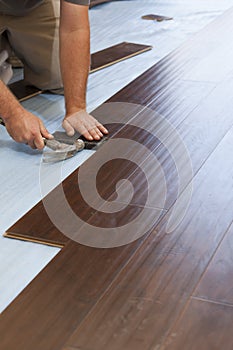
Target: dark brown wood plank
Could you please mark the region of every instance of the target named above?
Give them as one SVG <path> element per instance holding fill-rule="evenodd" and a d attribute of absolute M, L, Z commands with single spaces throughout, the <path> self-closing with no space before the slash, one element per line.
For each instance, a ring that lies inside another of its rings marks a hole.
<path fill-rule="evenodd" d="M 53 246 L 58 247 L 63 247 L 67 243 L 69 239 L 58 230 L 55 230 L 53 224 L 50 220 L 48 216 L 44 207 L 43 202 L 40 202 L 35 206 L 25 215 L 14 225 L 5 232 L 4 236 L 10 238 L 14 238 L 33 242 L 42 243 Z M 25 227 L 28 229 L 25 232 Z"/>
<path fill-rule="evenodd" d="M 145 145 L 153 150 L 155 145 L 152 139 L 142 130 L 124 127 L 121 132 L 117 132 L 118 143 L 113 145 L 117 154 L 124 155 L 124 159 L 119 159 L 107 162 L 98 173 L 96 185 L 101 197 L 106 201 L 115 195 L 116 184 L 122 179 L 127 179 L 133 173 L 141 173 L 140 165 L 144 160 L 143 155 L 144 149 L 138 151 L 132 143 L 126 151 L 124 144 L 120 140 L 127 136 L 139 142 L 144 141 Z M 85 164 L 70 175 L 63 184 L 63 188 L 68 202 L 74 212 L 86 223 L 93 215 L 100 208 L 101 204 L 96 194 L 89 190 L 90 186 L 95 179 L 95 175 L 92 169 L 98 169 L 98 164 L 109 155 L 109 143 L 102 146 L 101 152 L 96 152 Z M 57 246 L 62 246 L 67 242 L 67 238 L 56 228 L 49 218 L 45 211 L 44 204 L 49 202 L 53 203 L 52 207 L 59 216 L 60 205 L 59 203 L 60 193 L 60 185 L 44 198 L 43 202 L 40 202 L 7 231 L 5 235 L 7 237 L 31 240 Z M 87 203 L 80 190 L 80 186 L 87 188 L 91 205 Z M 147 195 L 146 190 L 143 199 L 141 195 L 140 205 L 145 204 Z M 158 208 L 163 209 L 158 205 L 150 203 L 150 208 L 154 209 Z M 82 181 L 78 184 L 78 177 L 82 170 Z M 117 213 L 108 216 L 113 219 L 118 217 Z M 114 133 L 114 125 L 111 125 L 112 133 Z M 135 201 L 134 196 L 131 201 L 133 205 Z M 137 178 L 136 181 L 132 181 L 137 187 Z M 102 221 L 102 216 L 100 213 L 99 217 Z M 127 159 L 133 159 L 129 162 Z M 158 181 L 159 177 L 154 179 Z M 139 186 L 143 185 L 142 181 Z M 131 161 L 135 161 L 136 165 Z"/>
<path fill-rule="evenodd" d="M 38 95 L 42 93 L 42 90 L 39 89 L 33 86 L 31 86 L 25 85 L 23 80 L 18 80 L 20 81 L 17 81 L 8 85 L 8 86 L 11 91 L 20 102 L 22 102 L 27 99 L 31 98 Z"/>
<path fill-rule="evenodd" d="M 100 299 L 102 295 L 137 249 L 145 237 L 140 240 L 136 241 L 132 244 L 117 248 L 109 249 L 96 249 L 77 244 L 71 241 L 67 244 L 57 256 L 39 275 L 28 287 L 2 314 L 0 320 L 0 328 L 1 338 L 0 349 L 14 349 L 17 345 L 17 348 L 27 350 L 32 349 L 36 350 L 59 349 L 63 346 L 65 341 L 73 332 L 96 302 Z M 124 220 L 123 214 L 120 220 Z M 19 314 L 19 318 L 14 315 Z M 32 334 L 31 338 L 27 335 Z M 20 319 L 20 328 L 18 323 Z"/>
<path fill-rule="evenodd" d="M 218 248 L 211 262 L 203 276 L 194 294 L 195 297 L 212 301 L 217 302 L 225 303 L 233 305 L 233 268 L 232 270 L 233 262 L 233 226 L 231 226 L 224 239 Z"/>
<path fill-rule="evenodd" d="M 233 347 L 232 326 L 233 312 L 233 308 L 229 306 L 225 305 L 193 300 L 192 299 L 189 305 L 183 316 L 176 326 L 174 327 L 170 336 L 165 343 L 160 348 L 164 350 L 178 350 L 182 349 L 197 350 L 218 350 L 222 348 L 225 350 L 231 350 Z"/>
<path fill-rule="evenodd" d="M 90 73 L 92 73 L 96 71 L 112 65 L 116 63 L 134 56 L 152 49 L 152 46 L 148 45 L 137 44 L 128 42 L 124 42 L 117 44 L 97 52 L 91 55 L 91 66 Z"/>
<path fill-rule="evenodd" d="M 153 233 L 146 240 L 132 259 L 111 286 L 102 299 L 95 307 L 66 344 L 70 346 L 92 350 L 97 350 L 105 348 L 116 350 L 123 347 L 129 350 L 149 349 L 158 347 L 165 338 L 184 307 L 222 239 L 232 220 L 231 204 L 233 195 L 231 190 L 233 170 L 232 165 L 233 137 L 233 128 L 195 177 L 193 196 L 189 207 L 183 220 L 177 228 L 170 234 L 165 233 L 170 211 L 164 218 Z M 187 188 L 179 199 L 181 204 L 187 193 Z M 221 169 L 221 173 L 217 173 L 214 169 Z"/>
<path fill-rule="evenodd" d="M 144 15 L 140 18 L 147 20 L 155 20 L 159 22 L 168 20 L 172 20 L 174 18 L 170 17 L 161 15 L 153 14 L 147 14 L 149 15 Z"/>
<path fill-rule="evenodd" d="M 164 209 L 169 209 L 177 198 L 178 182 L 180 179 L 177 175 L 177 168 L 174 159 L 178 159 L 184 173 L 185 171 L 185 159 L 183 146 L 185 145 L 192 164 L 193 175 L 186 173 L 180 186 L 180 191 L 186 187 L 192 178 L 199 170 L 227 132 L 233 126 L 233 121 L 231 111 L 233 107 L 233 99 L 229 98 L 233 87 L 233 80 L 229 80 L 211 90 L 211 85 L 209 86 L 204 84 L 206 91 L 200 92 L 199 101 L 198 105 L 188 114 L 186 104 L 190 104 L 190 108 L 196 99 L 190 98 L 189 93 L 186 100 L 185 95 L 185 88 L 181 94 L 184 98 L 183 102 L 174 111 L 169 109 L 171 120 L 178 110 L 179 113 L 177 119 L 173 122 L 177 124 L 176 129 L 178 134 L 174 133 L 165 122 L 157 123 L 154 128 L 151 128 L 153 134 L 157 134 L 160 139 L 167 137 L 166 145 L 161 145 L 153 150 L 153 155 L 158 160 L 158 164 L 151 166 L 152 156 L 144 160 L 143 167 L 146 171 L 147 179 L 153 189 L 153 196 L 157 198 L 158 208 L 160 203 L 162 203 L 161 196 L 161 179 L 157 178 L 159 169 L 165 169 L 166 189 L 166 200 L 164 204 Z M 143 178 L 143 174 L 139 172 L 131 174 L 128 180 L 139 185 L 135 187 L 135 196 L 132 203 L 138 205 L 143 204 L 142 200 L 145 195 L 142 184 Z M 202 86 L 198 83 L 196 87 L 194 82 L 194 87 L 190 85 L 190 95 Z M 189 88 L 188 84 L 184 84 L 187 90 Z M 202 100 L 201 96 L 206 96 Z M 145 120 L 141 125 L 145 124 Z M 148 142 L 145 146 L 148 147 Z"/>

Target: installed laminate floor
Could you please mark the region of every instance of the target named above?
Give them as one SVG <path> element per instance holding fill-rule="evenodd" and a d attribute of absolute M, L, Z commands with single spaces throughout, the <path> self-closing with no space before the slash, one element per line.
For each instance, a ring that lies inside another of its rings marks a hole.
<path fill-rule="evenodd" d="M 133 349 L 158 350 L 187 348 L 193 350 L 231 349 L 233 344 L 231 333 L 233 307 L 231 253 L 232 249 L 233 149 L 232 87 L 233 83 L 233 47 L 230 35 L 233 29 L 233 7 L 224 14 L 111 98 L 108 105 L 101 106 L 92 112 L 103 121 L 109 121 L 109 113 L 120 117 L 120 123 L 111 130 L 111 139 L 63 182 L 63 189 L 70 207 L 84 222 L 78 229 L 78 235 L 67 241 L 63 249 L 15 300 L 8 307 L 0 316 L 1 349 L 45 350 L 54 349 L 66 350 Z M 63 208 L 57 187 L 43 199 L 49 216 Z M 30 214 L 34 232 L 46 223 L 47 215 L 39 204 Z M 96 167 L 101 160 L 105 162 L 96 178 L 96 186 L 104 202 L 99 202 L 98 197 L 92 193 L 90 179 L 85 172 Z M 75 229 L 68 211 L 66 220 L 54 221 L 49 229 L 52 238 L 62 228 Z M 80 190 L 83 184 L 89 189 L 88 199 L 93 200 L 93 206 L 80 203 Z M 99 233 L 110 239 L 109 249 L 105 249 L 106 239 L 93 240 Z M 28 230 L 27 215 L 17 224 L 24 230 Z M 137 141 L 143 150 L 134 144 L 124 148 L 124 139 Z M 125 163 L 119 155 L 108 159 L 108 154 L 113 155 L 122 150 L 126 159 Z M 84 238 L 93 242 L 93 247 L 78 243 Z M 123 236 L 119 235 L 121 226 L 127 225 L 127 218 L 129 222 Z M 164 173 L 166 192 L 160 191 Z M 129 236 L 133 238 L 131 243 L 119 245 Z M 116 183 L 121 176 L 128 181 L 118 183 L 116 197 Z M 144 212 L 144 216 L 135 224 L 133 220 Z M 138 232 L 145 229 L 145 234 L 138 237 Z M 82 170 L 84 176 L 80 182 L 79 174 Z M 119 212 L 112 214 L 114 208 L 120 208 Z M 51 203 L 57 203 L 54 213 Z M 125 196 L 133 190 L 133 196 Z M 40 222 L 32 222 L 33 216 Z M 111 234 L 117 236 L 116 240 L 112 239 Z"/>
<path fill-rule="evenodd" d="M 88 108 L 90 112 L 163 57 L 177 47 L 194 33 L 218 16 L 233 4 L 232 0 L 214 1 L 179 1 L 169 0 L 165 2 L 161 0 L 134 0 L 112 2 L 92 8 L 90 12 L 91 30 L 91 51 L 96 52 L 105 48 L 123 41 L 140 42 L 154 46 L 152 51 L 126 61 L 92 74 L 89 78 L 87 97 L 88 101 Z M 41 199 L 39 176 L 41 154 L 30 150 L 26 146 L 15 144 L 8 136 L 5 130 L 1 127 L 0 132 L 1 177 L 4 181 L 1 193 L 1 211 L 0 230 L 2 234 Z M 59 249 L 30 243 L 0 238 L 0 311 L 4 310 L 7 306 L 59 251 Z M 24 106 L 41 117 L 44 122 L 51 132 L 59 129 L 61 120 L 64 113 L 64 105 L 62 97 L 45 95 L 36 97 L 24 102 Z M 56 178 L 57 166 L 52 166 L 47 170 L 46 177 L 48 181 L 48 191 L 54 188 L 58 182 L 65 178 L 76 168 L 92 155 L 93 151 L 85 151 L 64 164 L 62 168 L 61 177 Z M 157 22 L 141 20 L 141 16 L 149 13 L 156 13 L 175 17 L 173 21 L 157 23 Z M 211 89 L 211 85 L 197 83 L 194 89 L 188 82 L 185 96 L 193 94 L 194 102 L 198 98 L 199 90 Z M 21 71 L 17 70 L 15 78 L 21 77 Z M 103 16 L 105 20 L 103 27 Z"/>

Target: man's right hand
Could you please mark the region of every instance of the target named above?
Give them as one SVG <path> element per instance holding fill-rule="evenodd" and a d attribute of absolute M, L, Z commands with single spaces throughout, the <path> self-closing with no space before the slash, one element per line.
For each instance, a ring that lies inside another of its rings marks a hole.
<path fill-rule="evenodd" d="M 42 149 L 44 145 L 43 137 L 47 139 L 52 139 L 53 137 L 46 129 L 43 124 L 41 120 L 37 117 L 23 108 L 23 107 L 17 100 L 4 83 L 0 79 L 0 115 L 4 122 L 7 130 L 10 136 L 17 142 L 23 143 L 27 144 L 33 148 Z"/>
<path fill-rule="evenodd" d="M 5 126 L 10 136 L 17 142 L 28 144 L 31 148 L 36 149 L 43 149 L 44 145 L 43 137 L 47 139 L 52 139 L 53 137 L 47 130 L 40 119 L 31 113 L 27 111 L 22 108 L 21 113 L 17 113 L 17 116 L 12 116 L 8 118 L 4 119 Z"/>

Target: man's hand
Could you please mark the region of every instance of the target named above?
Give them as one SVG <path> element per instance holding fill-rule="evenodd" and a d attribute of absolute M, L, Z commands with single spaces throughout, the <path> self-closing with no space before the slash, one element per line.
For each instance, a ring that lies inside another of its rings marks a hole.
<path fill-rule="evenodd" d="M 0 112 L 1 118 L 4 122 L 7 130 L 10 135 L 14 140 L 18 142 L 25 143 L 34 148 L 42 149 L 44 146 L 44 142 L 42 137 L 49 139 L 54 138 L 46 129 L 40 119 L 31 113 L 24 109 L 7 87 L 0 79 Z"/>
<path fill-rule="evenodd" d="M 88 6 L 80 5 L 62 0 L 61 3 L 60 30 L 60 59 L 62 76 L 64 87 L 65 104 L 66 112 L 66 116 L 62 124 L 68 135 L 72 136 L 76 130 L 83 135 L 87 140 L 99 140 L 103 135 L 108 133 L 105 127 L 90 115 L 86 111 L 86 92 L 87 82 L 90 66 L 90 28 L 88 14 Z"/>
<path fill-rule="evenodd" d="M 43 149 L 44 145 L 43 137 L 47 139 L 54 138 L 47 130 L 40 119 L 31 113 L 23 109 L 22 110 L 21 114 L 16 117 L 11 117 L 4 120 L 6 128 L 11 137 L 17 142 L 28 144 L 31 148 L 36 149 Z"/>
<path fill-rule="evenodd" d="M 64 118 L 62 125 L 66 132 L 68 136 L 73 136 L 75 132 L 76 131 L 80 133 L 82 135 L 88 140 L 100 140 L 103 135 L 108 133 L 108 130 L 92 116 L 89 114 L 84 110 L 81 110 Z"/>

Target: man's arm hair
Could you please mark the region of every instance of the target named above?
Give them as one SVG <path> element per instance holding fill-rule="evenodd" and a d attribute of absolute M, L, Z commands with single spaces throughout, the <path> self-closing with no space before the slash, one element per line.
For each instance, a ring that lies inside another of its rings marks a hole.
<path fill-rule="evenodd" d="M 60 58 L 62 75 L 64 87 L 64 91 L 67 115 L 74 113 L 78 110 L 86 108 L 86 88 L 90 65 L 90 30 L 88 14 L 88 6 L 79 5 L 67 2 L 63 0 L 61 4 L 60 33 Z"/>
<path fill-rule="evenodd" d="M 4 121 L 10 118 L 17 118 L 17 115 L 22 113 L 23 108 L 16 98 L 15 97 L 4 83 L 0 80 L 0 115 L 1 117 Z"/>

